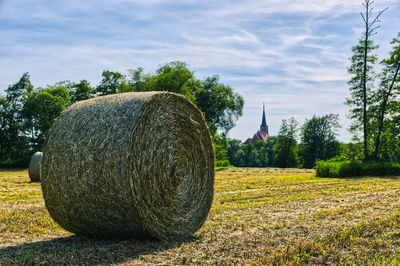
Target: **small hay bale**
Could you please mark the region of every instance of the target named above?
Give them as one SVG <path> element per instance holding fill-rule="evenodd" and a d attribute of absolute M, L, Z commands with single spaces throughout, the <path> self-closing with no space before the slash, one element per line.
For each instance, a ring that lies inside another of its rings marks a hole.
<path fill-rule="evenodd" d="M 31 158 L 29 165 L 28 171 L 31 182 L 40 182 L 40 171 L 43 154 L 42 152 L 35 152 Z"/>
<path fill-rule="evenodd" d="M 180 239 L 190 236 L 202 226 L 209 212 L 213 197 L 214 173 L 214 149 L 206 121 L 197 107 L 181 95 L 164 92 L 144 92 L 142 93 L 126 93 L 100 97 L 76 103 L 63 112 L 53 125 L 45 147 L 41 173 L 44 199 L 50 214 L 63 228 L 76 234 L 104 238 L 132 238 Z"/>

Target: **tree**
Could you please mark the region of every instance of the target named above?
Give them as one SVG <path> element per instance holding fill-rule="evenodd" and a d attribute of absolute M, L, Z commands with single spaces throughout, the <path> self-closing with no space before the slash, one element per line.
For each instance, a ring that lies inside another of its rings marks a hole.
<path fill-rule="evenodd" d="M 363 156 L 363 147 L 362 143 L 347 143 L 339 142 L 339 155 L 335 157 L 339 161 L 354 160 L 358 161 L 362 160 Z"/>
<path fill-rule="evenodd" d="M 1 99 L 1 112 L 2 120 L 1 131 L 2 129 L 0 144 L 2 147 L 2 159 L 5 160 L 11 159 L 12 160 L 20 158 L 24 158 L 28 156 L 28 143 L 26 138 L 24 135 L 24 121 L 21 114 L 24 103 L 33 89 L 30 79 L 29 73 L 24 73 L 18 82 L 11 85 L 7 88 L 5 100 Z"/>
<path fill-rule="evenodd" d="M 64 105 L 67 106 L 69 103 L 71 99 L 70 93 L 68 88 L 64 86 L 60 86 L 54 85 L 56 86 L 48 86 L 48 88 L 46 89 L 40 89 L 40 91 L 45 91 L 54 97 L 58 98 L 62 100 Z"/>
<path fill-rule="evenodd" d="M 70 93 L 71 98 L 70 103 L 71 104 L 82 100 L 86 100 L 90 98 L 94 97 L 95 90 L 90 84 L 87 80 L 82 80 L 78 83 L 75 83 L 71 86 Z"/>
<path fill-rule="evenodd" d="M 259 141 L 252 143 L 242 145 L 240 141 L 236 140 L 230 140 L 228 148 L 228 152 L 229 160 L 232 165 L 243 167 L 267 167 L 269 162 L 268 157 L 270 151 L 267 143 L 263 141 Z"/>
<path fill-rule="evenodd" d="M 398 113 L 395 115 L 391 115 L 384 120 L 384 125 L 381 136 L 381 141 L 378 156 L 376 160 L 379 161 L 395 161 L 400 162 L 400 117 Z"/>
<path fill-rule="evenodd" d="M 229 130 L 233 128 L 237 119 L 242 115 L 244 103 L 243 98 L 238 94 L 233 92 L 232 88 L 218 82 L 220 77 L 214 75 L 213 77 L 209 77 L 199 83 L 193 90 L 196 98 L 195 102 L 203 113 L 213 135 L 219 130 L 222 134 L 226 135 Z"/>
<path fill-rule="evenodd" d="M 216 158 L 217 161 L 224 161 L 228 160 L 227 153 L 228 143 L 228 139 L 225 137 L 218 134 L 216 134 L 213 139 L 215 148 Z"/>
<path fill-rule="evenodd" d="M 242 144 L 241 140 L 235 139 L 229 139 L 228 143 L 227 152 L 227 156 L 229 160 L 230 164 L 237 166 L 239 165 L 236 159 L 236 156 L 237 152 L 241 149 L 242 145 Z"/>
<path fill-rule="evenodd" d="M 282 120 L 282 124 L 280 128 L 279 134 L 278 134 L 276 143 L 274 147 L 274 163 L 276 166 L 284 168 L 289 167 L 297 167 L 297 146 L 296 137 L 298 122 L 292 117 L 287 120 Z"/>
<path fill-rule="evenodd" d="M 276 137 L 270 137 L 266 142 L 262 141 L 258 141 L 253 143 L 246 144 L 242 144 L 241 140 L 234 139 L 230 139 L 228 145 L 227 152 L 230 164 L 241 167 L 261 167 L 272 166 L 273 162 L 273 147 L 276 141 Z"/>
<path fill-rule="evenodd" d="M 400 39 L 395 37 L 391 43 L 394 45 L 393 49 L 390 53 L 389 58 L 381 61 L 381 63 L 384 67 L 384 68 L 380 76 L 381 76 L 380 86 L 376 96 L 376 100 L 379 104 L 376 109 L 378 114 L 377 121 L 377 130 L 375 142 L 374 159 L 377 160 L 381 160 L 390 156 L 382 154 L 382 133 L 390 124 L 394 125 L 390 118 L 386 118 L 388 111 L 394 112 L 397 110 L 394 110 L 398 105 L 399 102 L 396 95 L 400 92 L 400 77 L 399 73 L 400 69 Z M 392 137 L 387 138 L 387 140 L 393 139 L 393 135 Z M 400 33 L 398 33 L 398 37 L 400 37 Z M 390 143 L 393 141 L 387 141 Z M 397 94 L 393 93 L 396 92 Z"/>
<path fill-rule="evenodd" d="M 133 70 L 129 70 L 129 80 L 128 84 L 131 91 L 168 91 L 182 94 L 195 103 L 203 113 L 211 131 L 213 136 L 220 132 L 223 136 L 222 137 L 226 136 L 227 132 L 235 125 L 235 121 L 242 115 L 244 100 L 239 94 L 233 92 L 232 88 L 226 85 L 219 83 L 219 76 L 208 77 L 204 80 L 200 80 L 196 79 L 192 71 L 188 70 L 188 65 L 183 62 L 175 61 L 165 64 L 157 69 L 155 75 L 144 74 L 142 68 L 138 68 Z"/>
<path fill-rule="evenodd" d="M 166 91 L 178 93 L 184 95 L 189 99 L 194 100 L 193 92 L 190 88 L 190 84 L 194 79 L 194 74 L 188 68 L 187 64 L 183 62 L 175 61 L 166 64 L 162 66 L 156 70 L 156 74 L 150 79 L 152 83 L 152 88 L 157 91 Z"/>
<path fill-rule="evenodd" d="M 128 80 L 129 90 L 132 91 L 136 92 L 149 91 L 149 87 L 150 87 L 146 79 L 150 77 L 150 75 L 148 75 L 144 74 L 143 69 L 142 67 L 138 67 L 137 69 L 132 69 L 128 70 L 129 74 L 128 75 L 130 79 Z"/>
<path fill-rule="evenodd" d="M 376 29 L 380 27 L 376 25 L 379 21 L 379 18 L 386 9 L 378 12 L 377 16 L 373 16 L 372 12 L 373 8 L 371 6 L 374 2 L 369 0 L 364 0 L 363 6 L 365 7 L 365 12 L 361 13 L 364 23 L 365 29 L 363 35 L 358 44 L 352 48 L 353 54 L 350 60 L 352 64 L 348 69 L 348 72 L 353 75 L 353 76 L 349 82 L 351 94 L 351 98 L 347 98 L 347 105 L 354 106 L 351 112 L 351 117 L 354 121 L 351 130 L 355 131 L 359 130 L 363 132 L 364 156 L 364 160 L 370 160 L 368 147 L 369 137 L 369 125 L 368 123 L 370 119 L 369 107 L 372 103 L 371 98 L 371 91 L 375 76 L 373 70 L 373 65 L 377 62 L 377 57 L 371 53 L 379 47 L 373 44 L 371 37 L 376 34 Z"/>
<path fill-rule="evenodd" d="M 266 166 L 273 166 L 274 164 L 274 147 L 276 144 L 278 138 L 275 136 L 269 136 L 266 142 L 267 149 L 268 153 L 268 165 Z"/>
<path fill-rule="evenodd" d="M 37 151 L 41 149 L 52 125 L 56 119 L 67 106 L 70 101 L 69 90 L 65 87 L 51 87 L 33 92 L 28 98 L 25 103 L 22 112 L 22 114 L 26 121 L 26 125 L 27 133 L 30 137 L 30 141 L 34 151 Z"/>
<path fill-rule="evenodd" d="M 266 167 L 268 164 L 268 146 L 266 142 L 262 141 L 257 141 L 255 142 L 247 144 L 251 147 L 252 147 L 254 157 L 253 159 L 252 166 L 257 167 Z"/>
<path fill-rule="evenodd" d="M 124 75 L 118 72 L 114 72 L 106 70 L 105 69 L 102 73 L 103 78 L 100 83 L 97 87 L 96 89 L 96 93 L 101 96 L 129 91 L 129 86 L 127 85 L 126 78 Z"/>
<path fill-rule="evenodd" d="M 143 68 L 138 68 L 134 70 L 129 70 L 129 74 L 130 78 L 129 82 L 130 90 L 135 91 L 167 91 L 176 93 L 181 94 L 185 96 L 189 99 L 193 101 L 195 100 L 192 89 L 192 84 L 194 83 L 195 79 L 193 72 L 188 69 L 188 65 L 186 63 L 178 61 L 174 61 L 165 64 L 158 68 L 154 75 L 146 74 L 143 73 Z"/>
<path fill-rule="evenodd" d="M 301 130 L 301 143 L 299 146 L 299 152 L 303 168 L 313 168 L 317 159 L 325 160 L 333 157 L 339 155 L 339 143 L 336 138 L 336 131 L 340 126 L 338 120 L 339 119 L 337 114 L 331 114 L 320 117 L 314 115 L 310 120 L 306 120 Z"/>
<path fill-rule="evenodd" d="M 10 105 L 11 111 L 17 116 L 18 113 L 22 110 L 24 101 L 33 90 L 33 87 L 30 80 L 30 76 L 28 73 L 24 73 L 18 82 L 14 83 L 14 84 L 9 86 L 6 91 L 6 99 L 7 101 Z"/>
<path fill-rule="evenodd" d="M 232 160 L 233 160 L 232 166 L 233 165 L 239 167 L 244 167 L 248 165 L 248 158 L 246 156 L 245 152 L 241 147 L 235 154 Z"/>
<path fill-rule="evenodd" d="M 9 106 L 7 101 L 5 97 L 0 96 L 0 160 L 5 157 L 6 153 L 7 141 L 7 129 L 8 123 L 7 125 L 8 120 L 7 113 Z"/>

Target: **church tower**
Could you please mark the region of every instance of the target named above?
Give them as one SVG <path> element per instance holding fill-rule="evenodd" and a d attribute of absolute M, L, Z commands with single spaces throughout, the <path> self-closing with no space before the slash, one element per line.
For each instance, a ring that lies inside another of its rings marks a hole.
<path fill-rule="evenodd" d="M 263 107 L 262 122 L 260 126 L 260 131 L 263 132 L 264 132 L 269 135 L 268 128 L 266 121 L 265 110 L 265 105 L 263 102 Z"/>
<path fill-rule="evenodd" d="M 262 124 L 261 122 L 260 129 L 254 134 L 253 138 L 249 138 L 243 143 L 245 144 L 252 143 L 258 141 L 263 141 L 265 142 L 268 138 L 269 137 L 268 126 L 266 122 L 265 109 L 265 105 L 263 102 Z"/>

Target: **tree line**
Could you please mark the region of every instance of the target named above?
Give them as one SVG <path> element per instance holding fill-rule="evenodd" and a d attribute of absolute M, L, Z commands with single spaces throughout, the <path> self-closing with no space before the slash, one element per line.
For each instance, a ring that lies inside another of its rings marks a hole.
<path fill-rule="evenodd" d="M 329 115 L 321 117 L 314 117 L 306 122 L 302 128 L 298 129 L 298 123 L 293 118 L 282 121 L 282 125 L 278 136 L 269 138 L 266 142 L 259 142 L 247 144 L 242 144 L 240 140 L 228 139 L 227 134 L 242 113 L 244 102 L 242 97 L 229 86 L 219 83 L 218 76 L 207 77 L 203 80 L 196 79 L 193 73 L 184 62 L 170 62 L 157 69 L 155 73 L 144 73 L 142 68 L 129 70 L 127 76 L 121 73 L 104 70 L 102 74 L 102 79 L 97 86 L 92 86 L 86 79 L 79 82 L 63 81 L 44 87 L 33 88 L 28 72 L 24 73 L 18 81 L 7 88 L 5 97 L 0 96 L 0 165 L 25 165 L 33 153 L 42 149 L 51 126 L 60 113 L 73 103 L 99 96 L 125 92 L 132 92 L 165 90 L 182 94 L 193 101 L 203 113 L 211 131 L 216 149 L 216 155 L 217 161 L 238 166 L 263 167 L 267 166 L 290 167 L 302 166 L 307 167 L 313 167 L 316 159 L 325 159 L 337 155 L 338 142 L 335 137 L 335 130 L 338 126 L 337 115 Z M 298 131 L 302 132 L 302 141 L 298 146 L 296 140 Z"/>
<path fill-rule="evenodd" d="M 245 167 L 268 167 L 273 166 L 285 168 L 292 167 L 313 168 L 317 160 L 326 160 L 334 157 L 338 157 L 346 151 L 344 147 L 350 144 L 340 143 L 337 139 L 337 131 L 340 126 L 337 114 L 327 114 L 329 115 L 319 116 L 314 115 L 311 119 L 307 119 L 300 128 L 298 123 L 293 117 L 282 120 L 278 136 L 271 136 L 265 141 L 257 141 L 253 143 L 243 144 L 240 140 L 234 139 L 228 139 L 217 142 L 225 147 L 227 153 L 221 153 L 217 155 L 218 159 L 225 161 L 225 165 L 232 164 L 230 165 Z M 351 155 L 347 152 L 346 156 Z M 220 151 L 225 149 L 219 148 Z"/>
<path fill-rule="evenodd" d="M 204 115 L 214 139 L 224 136 L 233 128 L 238 117 L 242 115 L 244 99 L 229 86 L 220 83 L 217 75 L 198 80 L 185 62 L 174 61 L 161 66 L 153 73 L 144 73 L 143 68 L 128 70 L 127 75 L 117 72 L 103 70 L 102 79 L 97 86 L 92 86 L 86 79 L 79 82 L 62 81 L 43 88 L 36 88 L 31 84 L 29 73 L 24 73 L 20 79 L 5 90 L 6 96 L 0 96 L 0 165 L 7 165 L 24 166 L 34 152 L 42 149 L 51 126 L 60 113 L 73 103 L 99 96 L 127 92 L 158 91 L 169 91 L 184 95 L 197 105 Z"/>

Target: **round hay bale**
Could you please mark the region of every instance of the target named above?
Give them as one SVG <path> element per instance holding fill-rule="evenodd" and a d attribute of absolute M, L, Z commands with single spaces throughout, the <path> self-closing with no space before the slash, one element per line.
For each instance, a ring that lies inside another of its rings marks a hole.
<path fill-rule="evenodd" d="M 42 152 L 35 152 L 31 158 L 29 165 L 28 171 L 31 182 L 40 182 L 40 171 L 43 154 Z"/>
<path fill-rule="evenodd" d="M 104 238 L 137 238 L 180 239 L 190 236 L 201 227 L 205 220 L 212 204 L 214 179 L 214 149 L 206 121 L 197 107 L 181 95 L 163 92 L 144 92 L 142 93 L 126 93 L 100 97 L 76 103 L 63 112 L 53 125 L 45 147 L 41 173 L 44 199 L 50 214 L 63 228 L 76 234 Z"/>

